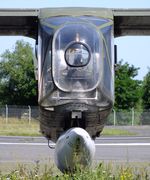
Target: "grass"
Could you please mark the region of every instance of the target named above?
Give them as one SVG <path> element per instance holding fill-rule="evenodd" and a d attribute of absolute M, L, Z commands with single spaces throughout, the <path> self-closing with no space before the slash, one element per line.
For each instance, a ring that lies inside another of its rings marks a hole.
<path fill-rule="evenodd" d="M 132 136 L 137 135 L 135 133 L 127 131 L 128 130 L 117 129 L 113 128 L 105 127 L 102 133 L 102 135 L 113 136 Z"/>
<path fill-rule="evenodd" d="M 39 131 L 39 122 L 32 119 L 30 125 L 29 122 L 26 120 L 18 120 L 10 118 L 9 120 L 8 118 L 8 123 L 6 123 L 4 119 L 0 119 L 0 135 L 3 136 L 42 136 L 40 132 Z M 102 133 L 102 135 L 114 136 L 119 135 L 135 135 L 135 133 L 132 133 L 126 130 L 117 129 L 113 128 L 105 127 Z"/>
<path fill-rule="evenodd" d="M 77 165 L 76 171 L 67 174 L 67 173 L 62 174 L 61 172 L 57 170 L 52 166 L 49 167 L 46 165 L 43 167 L 41 172 L 41 166 L 39 162 L 33 167 L 29 167 L 24 165 L 20 165 L 9 173 L 5 174 L 0 173 L 0 179 L 3 180 L 22 180 L 20 179 L 27 180 L 77 180 L 149 180 L 150 178 L 150 173 L 148 167 L 144 166 L 140 167 L 134 167 L 130 165 L 115 165 L 112 163 L 104 164 L 103 162 L 99 163 L 96 167 L 92 168 L 85 168 L 78 166 Z M 150 168 L 150 163 L 149 166 Z"/>
<path fill-rule="evenodd" d="M 8 136 L 41 136 L 40 132 L 39 131 L 39 123 L 35 121 L 31 121 L 30 125 L 27 120 L 23 120 L 9 119 L 7 124 L 4 120 L 1 120 L 0 123 L 0 135 L 3 136 L 1 135 Z"/>

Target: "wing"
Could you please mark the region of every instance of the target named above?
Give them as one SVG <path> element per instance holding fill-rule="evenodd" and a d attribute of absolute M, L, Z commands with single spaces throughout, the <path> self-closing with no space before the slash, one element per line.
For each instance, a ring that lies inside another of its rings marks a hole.
<path fill-rule="evenodd" d="M 21 35 L 31 37 L 35 39 L 37 38 L 38 28 L 38 14 L 39 10 L 37 9 L 0 9 L 0 35 Z"/>
<path fill-rule="evenodd" d="M 114 35 L 115 37 L 129 35 L 150 35 L 150 9 L 113 9 L 114 21 Z"/>
<path fill-rule="evenodd" d="M 22 35 L 30 37 L 36 39 L 38 34 L 38 19 L 39 9 L 0 9 L 0 35 Z M 115 37 L 127 35 L 150 35 L 150 9 L 112 9 L 112 10 L 114 17 L 114 35 Z"/>

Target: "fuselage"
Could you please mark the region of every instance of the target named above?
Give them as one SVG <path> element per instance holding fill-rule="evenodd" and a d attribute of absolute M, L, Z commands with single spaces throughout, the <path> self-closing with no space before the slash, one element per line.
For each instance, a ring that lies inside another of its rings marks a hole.
<path fill-rule="evenodd" d="M 39 99 L 41 114 L 41 132 L 49 139 L 56 141 L 59 136 L 65 131 L 72 127 L 80 127 L 86 130 L 90 134 L 93 139 L 98 136 L 102 130 L 105 123 L 105 120 L 112 108 L 114 97 L 114 77 L 113 46 L 113 23 L 111 16 L 107 16 L 102 13 L 97 16 L 96 13 L 90 12 L 76 13 L 78 12 L 72 12 L 72 16 L 67 10 L 65 13 L 60 11 L 53 13 L 48 13 L 42 14 L 39 22 L 38 43 L 38 77 Z"/>

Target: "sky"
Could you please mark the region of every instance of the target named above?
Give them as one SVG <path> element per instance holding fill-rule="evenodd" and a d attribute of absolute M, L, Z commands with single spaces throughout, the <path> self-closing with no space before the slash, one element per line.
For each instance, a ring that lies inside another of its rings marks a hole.
<path fill-rule="evenodd" d="M 115 8 L 150 8 L 150 0 L 117 0 L 63 0 L 0 0 L 0 8 L 33 8 L 54 7 L 96 7 Z M 126 37 L 115 38 L 113 43 L 117 44 L 118 48 L 118 60 L 122 59 L 130 64 L 140 68 L 138 75 L 136 79 L 142 80 L 148 71 L 148 67 L 150 67 L 150 37 L 148 36 L 130 36 Z M 1 54 L 7 49 L 13 49 L 14 45 L 17 40 L 23 39 L 29 42 L 33 47 L 35 42 L 31 38 L 27 38 L 18 36 L 17 37 L 7 36 L 9 37 L 0 36 L 0 54 Z"/>

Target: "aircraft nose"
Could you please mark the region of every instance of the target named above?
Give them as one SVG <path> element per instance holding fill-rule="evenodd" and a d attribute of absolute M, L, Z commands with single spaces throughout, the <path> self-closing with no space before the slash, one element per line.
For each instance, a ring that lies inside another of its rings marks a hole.
<path fill-rule="evenodd" d="M 84 141 L 89 138 L 89 135 L 84 133 L 86 133 L 86 131 L 80 128 L 73 128 L 71 132 L 71 136 L 75 141 L 80 142 L 78 141 L 82 142 L 86 142 Z"/>
<path fill-rule="evenodd" d="M 90 136 L 84 129 L 80 128 L 73 128 L 70 133 L 70 137 L 72 140 L 72 141 L 77 143 L 77 144 L 81 143 L 79 144 L 85 144 L 83 145 L 88 144 L 90 143 L 91 145 L 91 141 L 94 145 L 94 142 L 91 138 Z"/>
<path fill-rule="evenodd" d="M 91 138 L 90 136 L 84 129 L 80 128 L 74 128 L 70 129 L 57 141 L 55 149 L 55 161 L 57 166 L 61 171 L 65 171 L 71 169 L 72 169 L 78 164 L 82 165 L 83 166 L 88 166 L 91 164 L 95 151 L 95 146 L 94 142 Z"/>

